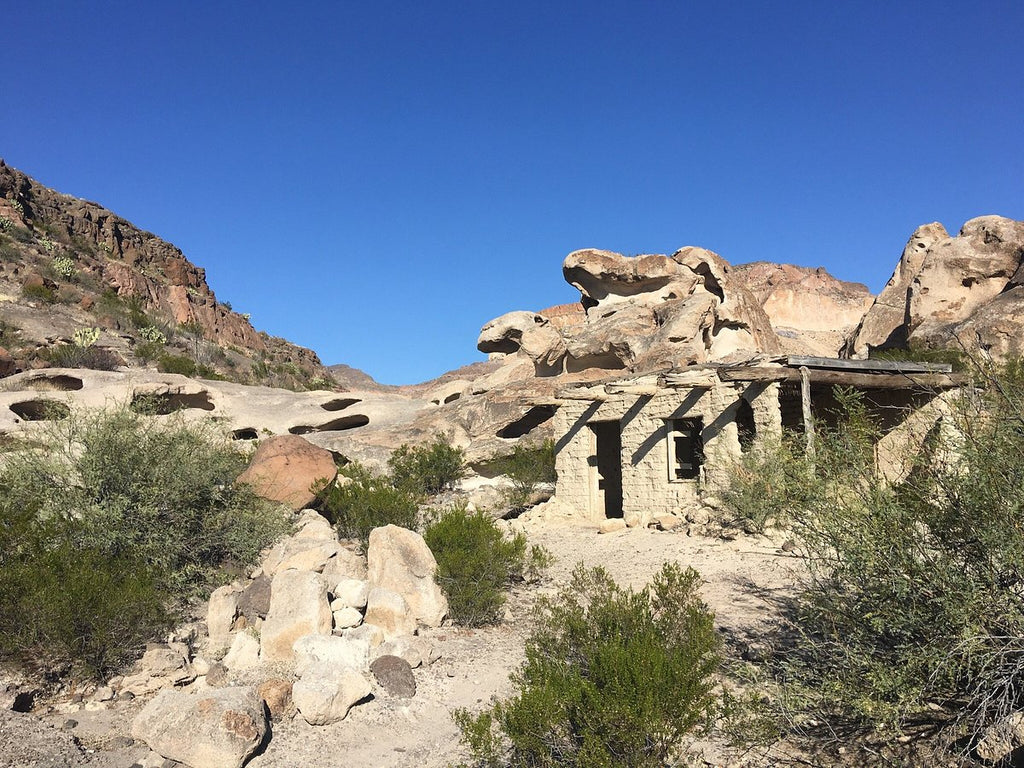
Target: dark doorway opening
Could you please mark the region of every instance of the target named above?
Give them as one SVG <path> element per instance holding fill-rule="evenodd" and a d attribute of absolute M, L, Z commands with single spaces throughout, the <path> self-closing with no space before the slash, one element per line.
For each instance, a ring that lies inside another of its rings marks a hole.
<path fill-rule="evenodd" d="M 622 499 L 621 445 L 620 426 L 618 420 L 608 422 L 594 422 L 589 425 L 595 436 L 595 455 L 592 462 L 597 471 L 597 498 L 601 504 L 606 518 L 623 518 Z"/>

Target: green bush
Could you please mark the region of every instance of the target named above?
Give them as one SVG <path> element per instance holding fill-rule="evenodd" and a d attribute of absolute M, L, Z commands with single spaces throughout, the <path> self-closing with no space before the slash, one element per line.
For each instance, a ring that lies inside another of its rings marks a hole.
<path fill-rule="evenodd" d="M 527 641 L 525 663 L 513 677 L 514 696 L 475 716 L 461 709 L 455 716 L 476 766 L 504 766 L 606 768 L 621 766 L 660 768 L 676 755 L 685 736 L 708 722 L 716 710 L 713 676 L 719 662 L 719 642 L 713 627 L 713 615 L 696 595 L 700 577 L 694 569 L 666 563 L 650 586 L 637 593 L 617 586 L 603 569 L 578 566 L 569 585 L 554 600 L 541 600 L 535 629 Z"/>
<path fill-rule="evenodd" d="M 463 449 L 453 446 L 449 438 L 443 435 L 438 435 L 428 445 L 412 446 L 404 443 L 390 455 L 388 465 L 394 484 L 411 492 L 432 495 L 451 489 L 465 475 L 465 454 Z"/>
<path fill-rule="evenodd" d="M 510 479 L 512 486 L 505 495 L 506 504 L 515 509 L 520 509 L 528 505 L 541 484 L 555 482 L 557 478 L 555 470 L 555 448 L 553 440 L 548 439 L 537 445 L 531 445 L 521 442 L 516 444 L 511 455 L 504 457 L 494 462 L 495 468 Z"/>
<path fill-rule="evenodd" d="M 824 723 L 829 731 L 861 728 L 894 740 L 908 729 L 924 727 L 941 732 L 944 744 L 966 737 L 968 744 L 987 726 L 1024 707 L 1020 670 L 1024 668 L 1024 430 L 1020 414 L 1024 411 L 1024 385 L 1015 367 L 989 379 L 985 393 L 967 392 L 956 400 L 925 442 L 907 479 L 894 485 L 885 481 L 872 458 L 875 433 L 859 400 L 844 394 L 848 417 L 840 429 L 820 435 L 814 458 L 815 486 L 793 518 L 793 532 L 806 555 L 807 575 L 791 615 L 792 643 L 784 644 L 768 669 L 778 683 L 784 725 L 801 729 L 808 722 Z"/>
<path fill-rule="evenodd" d="M 253 563 L 261 549 L 286 530 L 286 519 L 279 508 L 255 497 L 248 489 L 232 485 L 245 463 L 227 439 L 208 426 L 147 419 L 126 409 L 74 414 L 33 435 L 33 443 L 3 455 L 0 464 L 0 650 L 5 656 L 47 664 L 72 663 L 85 673 L 104 674 L 134 655 L 186 601 L 225 578 L 225 570 Z"/>
<path fill-rule="evenodd" d="M 45 358 L 53 367 L 74 368 L 87 368 L 97 370 L 115 370 L 122 362 L 118 355 L 109 349 L 92 346 L 81 346 L 77 344 L 61 344 L 45 350 Z"/>
<path fill-rule="evenodd" d="M 22 295 L 26 298 L 32 300 L 37 300 L 47 304 L 53 304 L 58 300 L 55 291 L 45 284 L 31 284 L 22 287 Z"/>
<path fill-rule="evenodd" d="M 802 436 L 787 434 L 777 439 L 766 439 L 756 444 L 746 453 L 734 461 L 728 469 L 730 481 L 721 494 L 721 499 L 732 516 L 730 523 L 741 527 L 750 532 L 763 532 L 768 526 L 786 526 L 798 510 L 805 509 L 812 500 L 816 489 L 813 462 L 805 455 L 805 443 Z"/>
<path fill-rule="evenodd" d="M 519 533 L 507 539 L 490 516 L 481 511 L 469 512 L 464 505 L 457 505 L 445 511 L 425 529 L 424 539 L 438 562 L 437 581 L 447 594 L 451 616 L 457 623 L 467 626 L 478 626 L 499 621 L 505 600 L 505 592 L 510 584 L 534 576 L 546 565 L 549 557 L 544 549 L 535 546 L 528 553 L 526 537 Z"/>
<path fill-rule="evenodd" d="M 336 483 L 319 492 L 319 507 L 334 522 L 341 536 L 360 540 L 365 550 L 371 532 L 374 528 L 392 524 L 412 530 L 418 529 L 419 519 L 417 497 L 405 490 L 394 486 L 388 477 L 374 473 L 357 463 L 352 463 L 339 470 L 340 475 L 348 479 L 346 484 Z"/>
<path fill-rule="evenodd" d="M 157 369 L 161 372 L 180 374 L 189 377 L 194 377 L 197 373 L 197 366 L 194 360 L 185 356 L 164 353 L 159 356 Z"/>

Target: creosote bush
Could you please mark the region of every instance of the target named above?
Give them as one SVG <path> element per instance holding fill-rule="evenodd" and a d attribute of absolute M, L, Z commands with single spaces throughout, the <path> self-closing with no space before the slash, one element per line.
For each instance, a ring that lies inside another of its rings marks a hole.
<path fill-rule="evenodd" d="M 438 563 L 437 580 L 448 598 L 451 616 L 457 623 L 467 626 L 477 626 L 494 623 L 500 619 L 507 589 L 510 584 L 536 578 L 550 560 L 550 555 L 541 547 L 528 548 L 525 535 L 518 533 L 507 539 L 492 517 L 482 511 L 469 512 L 464 504 L 454 506 L 441 513 L 425 530 L 424 539 Z"/>
<path fill-rule="evenodd" d="M 395 485 L 416 494 L 434 495 L 453 488 L 465 473 L 465 454 L 463 449 L 452 445 L 449 438 L 443 435 L 437 435 L 431 443 L 418 446 L 402 445 L 391 454 L 388 461 L 389 472 Z"/>
<path fill-rule="evenodd" d="M 254 562 L 261 549 L 286 530 L 286 517 L 277 507 L 232 484 L 245 462 L 227 439 L 208 426 L 147 419 L 127 409 L 76 413 L 33 435 L 33 441 L 0 455 L 0 655 L 45 669 L 70 664 L 86 675 L 105 675 L 129 661 L 162 630 L 185 602 L 226 578 L 226 570 Z"/>
<path fill-rule="evenodd" d="M 794 511 L 807 507 L 816 488 L 813 465 L 805 457 L 805 442 L 802 436 L 787 434 L 779 438 L 763 440 L 755 444 L 729 467 L 730 484 L 721 492 L 722 500 L 732 515 L 731 523 L 753 532 L 762 532 L 770 526 L 784 526 L 789 523 Z"/>
<path fill-rule="evenodd" d="M 649 587 L 638 592 L 618 587 L 605 570 L 577 567 L 569 585 L 555 598 L 540 601 L 536 627 L 526 643 L 526 661 L 513 677 L 514 695 L 477 715 L 461 710 L 454 715 L 475 766 L 550 768 L 557 766 L 661 768 L 678 753 L 685 736 L 708 723 L 716 711 L 713 676 L 719 662 L 719 642 L 713 627 L 713 616 L 696 594 L 701 579 L 695 570 L 666 562 Z"/>
<path fill-rule="evenodd" d="M 336 483 L 320 491 L 318 495 L 318 506 L 335 523 L 340 535 L 360 540 L 365 551 L 371 532 L 374 528 L 392 524 L 412 530 L 417 530 L 419 520 L 417 496 L 402 488 L 395 486 L 389 477 L 375 473 L 356 461 L 341 468 L 339 474 L 348 479 L 348 483 Z"/>
<path fill-rule="evenodd" d="M 511 455 L 502 458 L 495 462 L 495 468 L 510 479 L 512 486 L 505 494 L 505 502 L 514 509 L 520 509 L 529 504 L 538 487 L 545 483 L 552 483 L 556 481 L 555 464 L 555 448 L 553 440 L 547 439 L 536 446 L 522 442 L 516 444 Z"/>
<path fill-rule="evenodd" d="M 860 729 L 893 740 L 911 729 L 927 728 L 942 733 L 937 744 L 958 744 L 956 751 L 968 748 L 985 728 L 1024 706 L 1024 525 L 1024 380 L 1019 365 L 1011 365 L 994 375 L 985 375 L 984 389 L 971 389 L 951 398 L 950 406 L 917 450 L 909 476 L 897 483 L 886 482 L 873 461 L 873 446 L 879 437 L 860 399 L 850 393 L 838 393 L 847 413 L 842 427 L 820 435 L 814 456 L 798 474 L 802 484 L 786 491 L 801 501 L 791 509 L 793 533 L 806 555 L 807 576 L 790 614 L 792 638 L 767 665 L 767 676 L 775 681 L 781 725 L 800 734 L 814 722 L 834 733 Z M 811 488 L 802 487 L 803 477 L 814 478 Z"/>

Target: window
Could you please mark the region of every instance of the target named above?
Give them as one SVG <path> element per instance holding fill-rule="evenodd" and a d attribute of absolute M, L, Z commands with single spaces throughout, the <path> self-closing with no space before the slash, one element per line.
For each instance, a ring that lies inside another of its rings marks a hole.
<path fill-rule="evenodd" d="M 746 453 L 752 446 L 756 437 L 756 419 L 751 405 L 746 399 L 741 398 L 737 406 L 735 419 L 736 421 L 737 431 L 741 452 Z"/>
<path fill-rule="evenodd" d="M 691 480 L 699 479 L 703 462 L 702 418 L 671 420 L 667 422 L 668 442 L 669 476 L 670 481 Z"/>

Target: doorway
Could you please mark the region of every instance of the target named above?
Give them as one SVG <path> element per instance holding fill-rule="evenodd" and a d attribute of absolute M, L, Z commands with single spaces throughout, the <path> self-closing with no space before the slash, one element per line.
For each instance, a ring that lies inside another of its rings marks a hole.
<path fill-rule="evenodd" d="M 623 518 L 622 499 L 621 443 L 620 426 L 618 420 L 605 422 L 593 422 L 588 425 L 594 434 L 594 454 L 591 458 L 591 466 L 592 510 L 603 512 L 605 518 Z"/>

